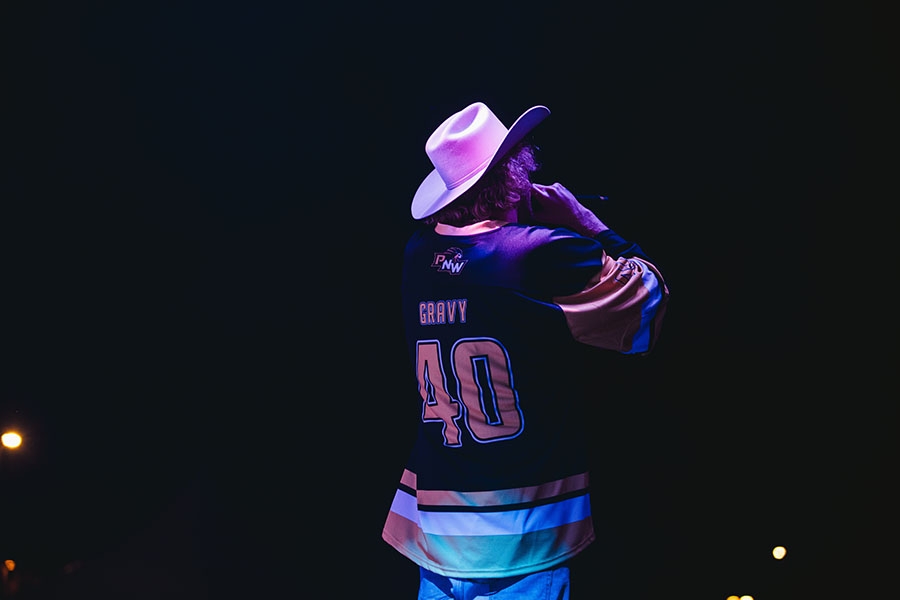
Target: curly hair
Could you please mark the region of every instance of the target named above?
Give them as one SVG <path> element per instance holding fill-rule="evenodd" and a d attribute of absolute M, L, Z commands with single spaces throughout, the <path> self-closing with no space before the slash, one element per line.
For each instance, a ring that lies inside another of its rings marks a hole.
<path fill-rule="evenodd" d="M 535 157 L 535 147 L 531 144 L 523 141 L 516 145 L 503 160 L 483 175 L 477 183 L 449 205 L 436 213 L 424 219 L 425 224 L 441 223 L 459 227 L 488 219 L 494 214 L 514 208 L 522 198 L 530 191 L 531 185 L 530 174 L 540 168 Z"/>

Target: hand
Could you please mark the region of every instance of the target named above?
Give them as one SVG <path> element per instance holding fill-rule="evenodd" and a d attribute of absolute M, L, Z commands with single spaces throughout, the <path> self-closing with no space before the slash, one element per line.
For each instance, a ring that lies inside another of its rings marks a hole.
<path fill-rule="evenodd" d="M 595 215 L 580 203 L 571 192 L 559 183 L 548 186 L 534 183 L 532 187 L 531 202 L 531 210 L 534 220 L 541 223 L 565 227 L 570 229 L 581 235 L 592 237 L 609 228 Z"/>

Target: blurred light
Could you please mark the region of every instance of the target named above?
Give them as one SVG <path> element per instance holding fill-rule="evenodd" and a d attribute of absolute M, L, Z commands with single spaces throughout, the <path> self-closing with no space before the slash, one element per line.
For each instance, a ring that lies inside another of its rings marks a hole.
<path fill-rule="evenodd" d="M 4 564 L 7 570 L 11 572 L 15 569 L 16 565 L 15 561 L 8 559 L 4 561 Z"/>
<path fill-rule="evenodd" d="M 726 600 L 739 600 L 741 599 L 737 596 L 731 595 L 733 596 L 729 596 Z"/>
<path fill-rule="evenodd" d="M 0 441 L 5 447 L 10 448 L 16 448 L 20 446 L 22 439 L 20 435 L 14 432 L 7 432 L 0 436 Z"/>
<path fill-rule="evenodd" d="M 773 557 L 778 560 L 780 560 L 784 558 L 786 554 L 786 549 L 782 546 L 776 546 L 772 551 Z"/>
<path fill-rule="evenodd" d="M 739 598 L 739 600 L 754 600 L 752 596 L 748 595 L 744 595 Z"/>
<path fill-rule="evenodd" d="M 78 570 L 82 565 L 81 560 L 75 560 L 69 563 L 68 563 L 63 567 L 63 571 L 66 575 L 70 575 Z"/>

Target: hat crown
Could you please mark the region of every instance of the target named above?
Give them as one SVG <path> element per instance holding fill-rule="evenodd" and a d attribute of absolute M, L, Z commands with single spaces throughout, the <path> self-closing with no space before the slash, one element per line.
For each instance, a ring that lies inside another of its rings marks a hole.
<path fill-rule="evenodd" d="M 484 103 L 476 102 L 448 118 L 432 134 L 426 142 L 425 151 L 448 190 L 454 189 L 474 176 L 487 166 L 506 137 L 508 130 L 503 124 Z"/>
<path fill-rule="evenodd" d="M 411 206 L 411 213 L 414 219 L 421 219 L 434 214 L 454 201 L 474 186 L 487 171 L 501 160 L 535 127 L 551 113 L 548 108 L 541 105 L 534 106 L 526 111 L 507 129 L 485 104 L 476 102 L 448 118 L 434 131 L 425 144 L 425 150 L 435 168 L 421 183 L 415 193 Z"/>

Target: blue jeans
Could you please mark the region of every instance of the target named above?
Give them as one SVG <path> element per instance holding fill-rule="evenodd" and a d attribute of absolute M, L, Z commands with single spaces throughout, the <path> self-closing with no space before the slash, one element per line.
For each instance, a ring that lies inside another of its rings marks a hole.
<path fill-rule="evenodd" d="M 565 565 L 525 575 L 501 578 L 471 579 L 460 579 L 442 576 L 420 567 L 420 584 L 418 600 L 504 600 L 508 599 L 527 600 L 569 600 L 569 567 Z"/>

